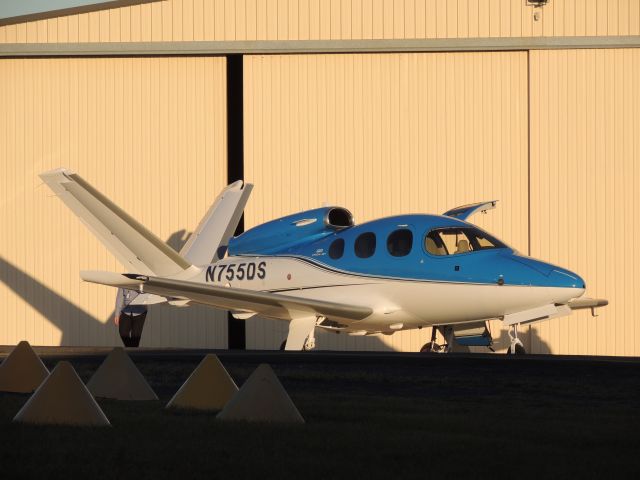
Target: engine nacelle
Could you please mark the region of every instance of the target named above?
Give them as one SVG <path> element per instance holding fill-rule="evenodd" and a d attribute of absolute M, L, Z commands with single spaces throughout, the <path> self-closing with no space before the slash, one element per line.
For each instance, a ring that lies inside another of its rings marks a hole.
<path fill-rule="evenodd" d="M 312 242 L 334 233 L 338 230 L 354 226 L 353 216 L 347 209 L 340 207 L 323 207 L 301 212 L 274 220 L 257 226 L 230 240 L 228 250 L 228 255 L 268 254 L 283 253 L 294 246 L 304 243 Z"/>

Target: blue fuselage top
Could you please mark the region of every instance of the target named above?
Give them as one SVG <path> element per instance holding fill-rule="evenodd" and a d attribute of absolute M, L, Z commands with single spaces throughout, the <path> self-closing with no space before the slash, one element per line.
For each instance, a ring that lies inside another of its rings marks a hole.
<path fill-rule="evenodd" d="M 573 272 L 520 254 L 499 240 L 470 223 L 454 218 L 438 215 L 416 214 L 387 217 L 353 226 L 337 227 L 326 224 L 330 207 L 298 213 L 260 225 L 231 240 L 229 246 L 229 255 L 261 255 L 298 258 L 332 271 L 370 277 L 422 281 L 504 285 L 585 288 L 584 280 Z"/>

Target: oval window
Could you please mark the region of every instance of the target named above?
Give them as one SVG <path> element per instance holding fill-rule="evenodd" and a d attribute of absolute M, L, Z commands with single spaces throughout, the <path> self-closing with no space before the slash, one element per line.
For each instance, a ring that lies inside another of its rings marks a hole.
<path fill-rule="evenodd" d="M 376 246 L 376 238 L 375 234 L 371 232 L 366 232 L 357 237 L 354 246 L 354 251 L 357 257 L 362 258 L 368 258 L 372 256 L 375 252 Z"/>
<path fill-rule="evenodd" d="M 333 259 L 338 259 L 342 257 L 344 252 L 344 248 L 345 244 L 344 239 L 341 238 L 334 240 L 331 244 L 329 248 L 329 257 Z"/>
<path fill-rule="evenodd" d="M 407 229 L 400 229 L 393 232 L 388 236 L 387 245 L 388 252 L 395 257 L 402 257 L 408 255 L 412 249 L 413 235 L 411 231 Z"/>

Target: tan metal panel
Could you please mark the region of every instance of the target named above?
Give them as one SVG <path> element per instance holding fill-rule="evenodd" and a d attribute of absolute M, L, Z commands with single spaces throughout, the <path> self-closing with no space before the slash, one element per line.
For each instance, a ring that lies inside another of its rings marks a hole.
<path fill-rule="evenodd" d="M 611 305 L 600 310 L 597 319 L 583 312 L 566 319 L 551 320 L 534 327 L 540 340 L 533 345 L 534 351 L 573 354 L 636 355 L 640 353 L 640 330 L 635 325 L 633 312 L 640 299 L 640 294 L 635 286 L 635 271 L 640 260 L 635 247 L 640 229 L 640 210 L 636 207 L 640 182 L 637 154 L 640 150 L 640 96 L 636 90 L 640 80 L 640 50 L 531 51 L 531 217 L 532 255 L 559 264 L 577 272 L 585 278 L 590 296 L 608 298 Z"/>
<path fill-rule="evenodd" d="M 539 9 L 524 1 L 504 0 L 221 0 L 169 0 L 151 3 L 0 27 L 0 42 L 87 42 L 226 40 L 382 39 L 533 36 L 636 35 L 640 34 L 640 8 L 637 0 L 572 0 L 552 1 Z M 80 22 L 80 35 L 67 35 L 68 26 Z M 538 12 L 538 20 L 534 20 L 534 12 Z"/>
<path fill-rule="evenodd" d="M 114 259 L 38 179 L 37 173 L 63 165 L 71 167 L 160 236 L 176 245 L 195 226 L 226 181 L 225 60 L 220 58 L 5 59 L 0 61 L 0 150 L 2 179 L 0 183 L 0 300 L 3 316 L 0 344 L 14 344 L 23 339 L 39 345 L 118 345 L 117 329 L 111 322 L 115 290 L 79 282 L 79 269 L 121 270 Z M 226 344 L 226 313 L 203 308 L 184 309 L 153 307 L 149 315 L 142 343 L 147 346 L 193 346 L 225 348 Z"/>
<path fill-rule="evenodd" d="M 256 186 L 244 218 L 248 227 L 293 212 L 316 207 L 325 202 L 342 205 L 352 210 L 358 222 L 393 214 L 413 212 L 441 212 L 458 205 L 482 200 L 501 199 L 498 209 L 478 218 L 478 223 L 522 251 L 528 251 L 527 207 L 527 54 L 523 52 L 493 53 L 275 56 L 250 56 L 245 58 L 245 178 Z M 426 330 L 379 338 L 350 337 L 332 334 L 319 336 L 319 348 L 419 350 L 429 334 Z M 252 319 L 247 324 L 247 348 L 276 348 L 286 334 L 286 324 Z"/>

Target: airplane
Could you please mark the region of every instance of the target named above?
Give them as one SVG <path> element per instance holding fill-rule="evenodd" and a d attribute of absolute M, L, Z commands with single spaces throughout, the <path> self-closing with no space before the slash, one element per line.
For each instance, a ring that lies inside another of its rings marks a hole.
<path fill-rule="evenodd" d="M 127 269 L 127 273 L 80 271 L 81 280 L 141 292 L 135 303 L 183 306 L 200 304 L 229 310 L 236 319 L 248 319 L 255 315 L 289 322 L 288 334 L 280 349 L 298 351 L 314 349 L 316 329 L 354 335 L 389 335 L 402 330 L 431 328 L 431 339 L 420 351 L 449 353 L 455 345 L 491 347 L 493 339 L 487 322 L 498 318 L 509 330 L 510 343 L 507 354 L 526 354 L 517 327 L 570 314 L 572 310 L 597 308 L 608 305 L 606 300 L 583 297 L 587 286 L 579 275 L 561 267 L 525 256 L 469 221 L 470 216 L 496 208 L 496 200 L 457 207 L 441 215 L 415 214 L 392 216 L 356 225 L 350 210 L 336 206 L 317 208 L 275 219 L 233 236 L 254 185 L 238 181 L 223 189 L 180 252 L 175 251 L 74 172 L 63 167 L 39 174 L 43 180 Z M 437 344 L 437 332 L 446 339 L 442 345 Z"/>

